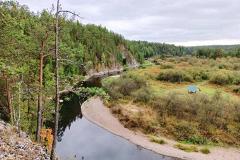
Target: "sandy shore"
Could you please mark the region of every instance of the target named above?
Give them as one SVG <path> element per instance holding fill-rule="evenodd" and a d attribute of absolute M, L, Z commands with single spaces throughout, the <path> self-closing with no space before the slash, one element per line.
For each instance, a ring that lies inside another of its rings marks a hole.
<path fill-rule="evenodd" d="M 105 129 L 114 134 L 124 138 L 137 145 L 141 146 L 146 149 L 151 150 L 160 154 L 172 157 L 176 157 L 181 159 L 194 160 L 240 160 L 240 150 L 233 148 L 222 148 L 218 147 L 210 148 L 211 153 L 207 155 L 197 152 L 188 153 L 184 151 L 174 148 L 174 145 L 178 143 L 176 142 L 165 138 L 161 138 L 167 142 L 167 144 L 162 145 L 150 142 L 147 136 L 137 132 L 137 133 L 130 130 L 124 127 L 118 120 L 118 119 L 113 116 L 108 108 L 104 106 L 104 105 L 100 98 L 94 97 L 85 102 L 82 106 L 82 112 L 85 117 L 90 121 Z"/>

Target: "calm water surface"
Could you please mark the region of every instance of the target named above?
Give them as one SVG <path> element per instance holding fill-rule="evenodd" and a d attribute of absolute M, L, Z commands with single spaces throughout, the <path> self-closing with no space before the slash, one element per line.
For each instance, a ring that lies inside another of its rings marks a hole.
<path fill-rule="evenodd" d="M 82 117 L 80 104 L 78 99 L 76 96 L 72 101 L 66 102 L 65 101 L 60 111 L 60 116 L 58 136 L 58 141 L 56 151 L 61 160 L 171 160 L 176 159 L 160 155 L 148 150 L 144 149 L 141 147 L 133 144 L 128 141 L 109 132 L 101 128 Z"/>

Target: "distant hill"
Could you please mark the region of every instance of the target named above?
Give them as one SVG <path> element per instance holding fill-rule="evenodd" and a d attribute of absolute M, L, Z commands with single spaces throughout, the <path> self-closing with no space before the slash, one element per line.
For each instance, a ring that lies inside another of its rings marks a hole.
<path fill-rule="evenodd" d="M 226 51 L 234 50 L 238 48 L 240 48 L 240 44 L 236 44 L 234 45 L 215 45 L 201 46 L 197 46 L 189 47 L 187 48 L 195 50 L 200 49 L 207 49 L 205 48 L 214 49 L 222 49 Z"/>

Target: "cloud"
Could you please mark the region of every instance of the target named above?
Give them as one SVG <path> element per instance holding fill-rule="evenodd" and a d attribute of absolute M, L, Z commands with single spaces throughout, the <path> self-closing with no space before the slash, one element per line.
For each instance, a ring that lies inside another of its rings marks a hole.
<path fill-rule="evenodd" d="M 120 0 L 87 0 L 89 1 L 81 0 L 61 0 L 62 6 L 65 9 L 72 10 L 81 14 L 84 18 L 83 23 L 92 23 L 104 26 L 115 32 L 122 34 L 126 39 L 143 40 L 161 42 L 165 42 L 186 45 L 193 44 L 204 44 L 208 42 L 207 44 L 224 43 L 230 44 L 240 43 L 240 0 L 210 0 L 206 1 L 200 0 Z M 25 4 L 29 6 L 32 11 L 39 11 L 45 8 L 51 8 L 51 4 L 56 2 L 53 0 L 19 0 L 20 4 Z"/>

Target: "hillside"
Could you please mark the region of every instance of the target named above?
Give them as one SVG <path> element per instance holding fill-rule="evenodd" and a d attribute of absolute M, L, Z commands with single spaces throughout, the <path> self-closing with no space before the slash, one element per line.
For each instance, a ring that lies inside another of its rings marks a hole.
<path fill-rule="evenodd" d="M 0 51 L 1 55 L 0 60 L 0 67 L 1 99 L 0 107 L 3 112 L 1 115 L 2 118 L 10 120 L 10 117 L 5 117 L 17 106 L 16 102 L 11 105 L 7 103 L 9 97 L 19 97 L 21 103 L 17 103 L 21 106 L 27 106 L 23 110 L 26 117 L 32 116 L 35 117 L 35 108 L 30 107 L 36 103 L 34 98 L 38 93 L 39 85 L 39 76 L 42 75 L 41 81 L 43 91 L 45 98 L 53 95 L 54 73 L 54 37 L 55 33 L 54 29 L 55 19 L 53 13 L 45 10 L 36 14 L 30 11 L 27 6 L 20 5 L 19 3 L 11 1 L 0 2 Z M 62 15 L 60 19 L 60 66 L 59 71 L 61 82 L 61 89 L 78 81 L 82 78 L 81 76 L 89 73 L 121 67 L 125 65 L 134 65 L 137 63 L 143 63 L 145 58 L 159 55 L 178 56 L 189 54 L 193 55 L 199 52 L 199 56 L 216 58 L 217 56 L 228 55 L 240 55 L 240 50 L 234 49 L 239 46 L 209 46 L 203 48 L 211 49 L 211 54 L 208 50 L 202 54 L 202 47 L 187 48 L 166 44 L 141 41 L 129 41 L 119 34 L 113 32 L 104 27 L 91 24 L 85 25 L 74 19 L 69 19 L 66 15 Z M 225 48 L 226 52 L 215 50 L 219 48 Z M 29 129 L 29 132 L 33 132 L 34 129 Z M 23 127 L 27 129 L 29 124 Z"/>
<path fill-rule="evenodd" d="M 0 159 L 3 160 L 10 160 L 14 159 L 17 160 L 22 159 L 27 160 L 38 159 L 45 160 L 49 160 L 50 158 L 46 152 L 46 149 L 41 146 L 37 144 L 35 144 L 27 137 L 26 133 L 21 132 L 20 136 L 20 138 L 18 132 L 17 134 L 17 129 L 4 122 L 0 121 Z"/>

